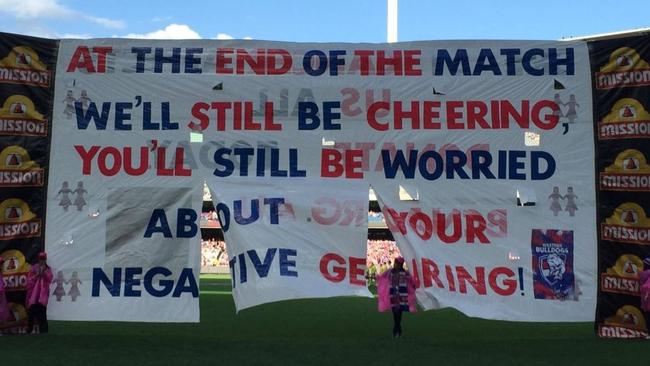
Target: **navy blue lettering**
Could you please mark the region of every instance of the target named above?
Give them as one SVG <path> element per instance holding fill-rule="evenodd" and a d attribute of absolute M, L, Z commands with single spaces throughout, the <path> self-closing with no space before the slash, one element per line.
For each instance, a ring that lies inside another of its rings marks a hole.
<path fill-rule="evenodd" d="M 414 179 L 415 171 L 417 164 L 417 150 L 413 150 L 409 151 L 409 158 L 407 164 L 403 151 L 399 150 L 396 152 L 394 161 L 391 162 L 390 150 L 382 150 L 381 153 L 385 176 L 386 178 L 391 179 L 395 178 L 398 170 L 402 171 L 406 179 Z"/>
<path fill-rule="evenodd" d="M 487 179 L 495 179 L 494 175 L 489 169 L 489 167 L 492 163 L 492 156 L 489 151 L 481 150 L 471 150 L 472 175 L 472 179 L 480 179 L 481 172 Z"/>
<path fill-rule="evenodd" d="M 439 153 L 431 150 L 422 153 L 420 157 L 419 164 L 419 170 L 422 177 L 428 180 L 435 180 L 439 178 L 444 170 L 444 165 L 443 160 Z M 434 171 L 429 173 L 428 169 L 428 165 L 429 159 L 434 159 Z"/>
<path fill-rule="evenodd" d="M 195 65 L 196 65 L 201 63 L 201 59 L 193 56 L 196 54 L 203 54 L 203 48 L 187 48 L 185 55 L 185 73 L 194 73 L 198 74 L 202 73 L 201 67 L 195 69 Z"/>
<path fill-rule="evenodd" d="M 167 280 L 163 279 L 158 282 L 159 286 L 161 286 L 161 290 L 153 286 L 153 280 L 154 276 L 158 275 L 162 275 L 168 277 L 172 275 L 172 272 L 168 269 L 164 267 L 153 267 L 145 274 L 144 281 L 144 286 L 146 291 L 151 295 L 155 297 L 163 297 L 168 295 L 172 291 L 174 283 L 173 280 Z"/>
<path fill-rule="evenodd" d="M 260 278 L 264 278 L 268 276 L 269 271 L 277 249 L 275 248 L 268 248 L 263 262 L 260 259 L 256 251 L 252 250 L 247 251 L 247 253 Z"/>
<path fill-rule="evenodd" d="M 131 114 L 126 111 L 132 109 L 132 103 L 120 102 L 115 102 L 115 130 L 132 130 L 132 124 L 125 124 L 124 121 L 131 119 Z"/>
<path fill-rule="evenodd" d="M 550 178 L 554 174 L 556 167 L 556 163 L 552 155 L 547 152 L 543 151 L 531 151 L 531 180 L 544 180 Z M 547 168 L 545 172 L 540 172 L 540 160 L 546 161 Z"/>
<path fill-rule="evenodd" d="M 125 275 L 124 286 L 124 297 L 141 297 L 141 291 L 132 288 L 135 286 L 140 286 L 141 282 L 139 278 L 135 277 L 142 274 L 142 268 L 136 267 L 126 267 L 124 270 Z"/>
<path fill-rule="evenodd" d="M 549 50 L 549 74 L 554 75 L 558 75 L 558 65 L 564 65 L 566 68 L 566 75 L 574 75 L 575 72 L 574 67 L 574 48 L 566 48 L 566 56 L 563 58 L 558 58 L 557 51 L 556 47 Z"/>
<path fill-rule="evenodd" d="M 155 233 L 162 233 L 165 238 L 171 238 L 172 235 L 164 209 L 154 209 L 151 216 L 144 235 L 145 238 L 149 238 Z"/>
<path fill-rule="evenodd" d="M 113 281 L 109 278 L 106 275 L 102 268 L 93 268 L 93 273 L 92 277 L 93 281 L 92 286 L 92 297 L 96 297 L 100 296 L 100 283 L 104 285 L 105 287 L 113 297 L 120 296 L 121 276 L 121 268 L 113 268 Z"/>
<path fill-rule="evenodd" d="M 313 102 L 298 102 L 298 124 L 299 130 L 313 130 L 317 129 L 320 125 L 320 119 L 318 115 L 319 109 L 317 104 Z"/>
<path fill-rule="evenodd" d="M 176 286 L 172 295 L 172 297 L 180 297 L 181 293 L 187 292 L 192 294 L 192 297 L 197 298 L 199 295 L 198 286 L 193 272 L 191 268 L 183 268 L 181 272 Z"/>
<path fill-rule="evenodd" d="M 145 69 L 146 55 L 152 52 L 152 51 L 151 47 L 132 47 L 132 48 L 131 52 L 137 54 L 136 63 L 136 73 L 144 73 Z"/>
<path fill-rule="evenodd" d="M 527 152 L 518 150 L 512 150 L 508 152 L 508 158 L 509 164 L 508 171 L 509 169 L 509 174 L 508 178 L 515 180 L 526 180 L 526 174 L 518 172 L 521 169 L 525 169 L 525 165 L 523 161 L 519 161 L 520 158 L 525 158 Z"/>
<path fill-rule="evenodd" d="M 338 75 L 338 66 L 340 65 L 344 65 L 345 63 L 345 59 L 343 58 L 339 58 L 339 56 L 343 56 L 347 54 L 345 50 L 330 50 L 329 53 L 329 61 L 330 75 L 334 75 L 332 76 Z"/>
<path fill-rule="evenodd" d="M 323 51 L 317 50 L 312 50 L 307 52 L 304 56 L 303 61 L 303 67 L 306 73 L 311 76 L 320 76 L 326 71 L 327 67 L 327 55 Z M 311 61 L 314 56 L 318 56 L 318 66 L 315 70 L 312 66 Z"/>
<path fill-rule="evenodd" d="M 223 155 L 231 155 L 232 150 L 228 148 L 220 148 L 215 151 L 214 156 L 214 160 L 216 164 L 223 166 L 224 170 L 220 170 L 217 166 L 213 173 L 215 176 L 222 177 L 228 177 L 233 173 L 234 169 L 234 163 Z"/>
<path fill-rule="evenodd" d="M 450 55 L 446 49 L 439 49 L 437 53 L 435 70 L 434 75 L 440 76 L 444 74 L 444 66 L 447 65 L 448 70 L 451 75 L 455 75 L 458 71 L 459 66 L 462 66 L 462 74 L 469 76 L 471 70 L 470 68 L 468 55 L 466 49 L 457 49 L 453 60 Z"/>
<path fill-rule="evenodd" d="M 90 102 L 88 107 L 84 114 L 84 107 L 81 102 L 74 102 L 78 129 L 82 130 L 86 129 L 90 121 L 93 120 L 95 124 L 97 130 L 105 130 L 106 128 L 108 117 L 111 107 L 111 102 L 102 102 L 102 111 L 100 116 L 95 103 L 94 102 Z"/>
<path fill-rule="evenodd" d="M 164 56 L 164 48 L 155 48 L 155 60 L 154 73 L 162 73 L 164 64 L 168 63 L 172 65 L 172 73 L 180 73 L 181 48 L 175 47 L 172 50 L 172 56 Z"/>
<path fill-rule="evenodd" d="M 467 162 L 467 158 L 466 154 L 459 150 L 447 150 L 445 158 L 446 162 L 446 179 L 454 179 L 454 172 L 456 172 L 461 179 L 469 179 L 469 177 L 465 171 L 464 172 L 463 167 Z"/>
<path fill-rule="evenodd" d="M 511 76 L 516 75 L 515 60 L 515 56 L 519 55 L 520 53 L 520 49 L 512 48 L 508 48 L 504 49 L 501 49 L 500 54 L 506 56 L 506 71 L 507 75 Z"/>
<path fill-rule="evenodd" d="M 235 200 L 233 210 L 234 208 L 234 218 L 237 223 L 241 225 L 246 225 L 254 222 L 259 219 L 259 199 L 251 199 L 251 212 L 249 217 L 245 218 L 242 214 L 243 209 L 242 208 L 242 200 Z"/>
<path fill-rule="evenodd" d="M 502 74 L 497 61 L 492 52 L 490 48 L 483 48 L 480 52 L 472 75 L 480 75 L 484 71 L 491 71 L 495 75 L 500 75 Z"/>
<path fill-rule="evenodd" d="M 298 164 L 298 150 L 294 148 L 290 148 L 292 149 L 289 149 L 289 161 L 290 163 L 289 176 L 294 177 L 306 177 L 306 170 L 303 170 L 299 169 Z"/>
<path fill-rule="evenodd" d="M 191 238 L 195 236 L 198 232 L 198 226 L 196 222 L 198 217 L 196 211 L 190 208 L 178 208 L 177 227 L 177 237 L 182 238 Z"/>
<path fill-rule="evenodd" d="M 544 49 L 534 48 L 525 52 L 522 58 L 522 65 L 525 71 L 529 74 L 535 76 L 540 76 L 544 75 L 544 68 L 538 69 L 533 67 L 533 59 L 535 56 L 544 57 Z"/>
<path fill-rule="evenodd" d="M 264 202 L 265 205 L 269 205 L 270 209 L 270 223 L 275 225 L 279 224 L 279 206 L 280 204 L 284 204 L 285 200 L 284 198 L 266 198 L 265 197 Z"/>
<path fill-rule="evenodd" d="M 281 276 L 298 277 L 298 273 L 295 269 L 296 267 L 296 263 L 295 259 L 290 259 L 289 257 L 297 257 L 297 250 L 293 249 L 279 248 L 279 258 L 280 274 Z"/>

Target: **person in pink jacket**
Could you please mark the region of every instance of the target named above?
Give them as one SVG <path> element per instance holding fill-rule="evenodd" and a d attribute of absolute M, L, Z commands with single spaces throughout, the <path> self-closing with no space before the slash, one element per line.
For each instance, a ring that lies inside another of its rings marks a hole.
<path fill-rule="evenodd" d="M 46 309 L 48 303 L 50 286 L 52 282 L 53 276 L 51 268 L 46 264 L 47 254 L 41 251 L 38 255 L 38 262 L 32 266 L 28 275 L 27 288 L 27 296 L 26 303 L 28 311 L 28 333 L 35 334 L 48 332 L 48 326 Z M 39 326 L 36 330 L 34 327 L 34 319 L 38 322 Z"/>
<path fill-rule="evenodd" d="M 4 322 L 9 321 L 11 317 L 11 313 L 6 299 L 5 292 L 3 275 L 2 272 L 4 259 L 0 256 L 0 323 Z"/>
<path fill-rule="evenodd" d="M 393 337 L 396 338 L 402 335 L 401 321 L 403 312 L 416 312 L 417 310 L 415 303 L 415 292 L 416 284 L 412 275 L 404 269 L 404 258 L 400 257 L 395 259 L 393 268 L 384 272 L 377 277 L 378 309 L 381 313 L 390 309 L 392 310 L 394 323 L 393 330 Z"/>

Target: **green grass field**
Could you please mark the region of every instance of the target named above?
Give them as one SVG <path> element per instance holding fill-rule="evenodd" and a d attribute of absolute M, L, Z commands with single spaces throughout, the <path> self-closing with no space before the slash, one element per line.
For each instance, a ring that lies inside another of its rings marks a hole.
<path fill-rule="evenodd" d="M 491 321 L 469 318 L 453 310 L 427 311 L 403 316 L 404 336 L 398 339 L 391 338 L 392 317 L 390 313 L 377 313 L 375 300 L 360 298 L 341 298 L 292 301 L 269 304 L 245 310 L 236 316 L 228 277 L 203 276 L 201 280 L 201 324 L 120 323 L 112 322 L 51 322 L 51 333 L 43 336 L 0 336 L 0 359 L 3 365 L 215 365 L 384 365 L 395 363 L 431 365 L 586 365 L 645 364 L 650 357 L 650 342 L 643 340 L 601 340 L 594 336 L 592 323 L 522 323 Z"/>

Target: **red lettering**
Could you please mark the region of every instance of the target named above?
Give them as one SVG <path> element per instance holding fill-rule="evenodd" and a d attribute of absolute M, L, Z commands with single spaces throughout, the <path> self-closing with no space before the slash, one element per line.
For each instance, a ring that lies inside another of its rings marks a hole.
<path fill-rule="evenodd" d="M 518 280 L 514 279 L 515 275 L 514 271 L 506 267 L 496 267 L 490 272 L 488 281 L 490 286 L 494 292 L 502 296 L 507 296 L 512 295 L 516 291 L 517 287 L 517 281 Z M 500 284 L 497 279 L 501 276 L 507 276 Z"/>
<path fill-rule="evenodd" d="M 419 101 L 411 101 L 411 107 L 410 111 L 403 109 L 401 101 L 396 101 L 394 107 L 394 117 L 393 121 L 394 125 L 394 129 L 398 130 L 402 128 L 402 119 L 411 119 L 411 129 L 420 129 L 420 124 Z"/>
<path fill-rule="evenodd" d="M 230 102 L 211 102 L 211 108 L 215 110 L 216 124 L 216 131 L 226 131 L 226 111 L 232 107 Z"/>
<path fill-rule="evenodd" d="M 389 129 L 389 124 L 388 122 L 381 124 L 376 118 L 376 114 L 381 110 L 385 110 L 386 112 L 390 111 L 390 102 L 378 101 L 380 102 L 375 102 L 371 104 L 368 108 L 367 115 L 367 120 L 369 125 L 376 130 L 381 131 L 385 131 Z"/>
<path fill-rule="evenodd" d="M 463 107 L 463 101 L 447 101 L 446 104 L 447 124 L 447 128 L 451 130 L 456 129 L 463 129 L 464 126 L 462 122 L 456 122 L 457 119 L 463 119 L 463 113 L 455 110 Z"/>
<path fill-rule="evenodd" d="M 439 269 L 437 265 L 431 260 L 427 258 L 422 258 L 422 275 L 423 279 L 424 287 L 431 287 L 434 281 L 438 288 L 444 288 L 444 284 L 439 277 Z"/>
<path fill-rule="evenodd" d="M 108 46 L 104 47 L 93 47 L 92 51 L 98 55 L 97 70 L 98 73 L 105 73 L 106 71 L 106 55 L 112 53 L 112 47 Z"/>
<path fill-rule="evenodd" d="M 460 293 L 467 293 L 467 288 L 466 284 L 469 283 L 479 295 L 486 295 L 485 276 L 485 267 L 476 267 L 476 279 L 472 278 L 468 271 L 464 267 L 460 266 L 456 266 L 456 271 L 458 280 L 459 290 Z"/>
<path fill-rule="evenodd" d="M 409 76 L 422 76 L 422 70 L 417 68 L 420 64 L 420 60 L 421 50 L 404 50 L 404 75 Z"/>
<path fill-rule="evenodd" d="M 272 102 L 266 102 L 265 104 L 264 129 L 268 131 L 278 131 L 282 130 L 282 125 L 275 122 L 274 121 L 274 106 Z"/>
<path fill-rule="evenodd" d="M 82 175 L 91 175 L 91 163 L 93 158 L 99 150 L 101 148 L 98 146 L 91 146 L 87 152 L 84 147 L 85 146 L 79 145 L 75 145 L 74 147 L 77 152 L 82 160 Z"/>
<path fill-rule="evenodd" d="M 485 119 L 486 114 L 487 116 L 488 110 L 487 106 L 484 102 L 478 101 L 467 101 L 467 129 L 475 129 L 477 124 L 484 129 L 488 129 L 491 127 Z"/>
<path fill-rule="evenodd" d="M 105 176 L 113 176 L 117 174 L 120 170 L 122 165 L 122 161 L 120 152 L 117 148 L 109 146 L 110 147 L 104 147 L 99 153 L 97 161 L 99 171 Z M 109 154 L 112 159 L 112 167 L 109 168 L 108 159 Z"/>
<path fill-rule="evenodd" d="M 548 100 L 541 100 L 533 105 L 532 111 L 531 111 L 533 123 L 538 127 L 545 130 L 551 130 L 558 124 L 559 120 L 559 106 L 555 102 Z M 551 110 L 551 113 L 545 114 L 543 120 L 541 117 L 542 109 L 547 108 Z"/>
<path fill-rule="evenodd" d="M 369 75 L 370 67 L 370 58 L 374 53 L 374 51 L 370 50 L 357 50 L 353 53 L 359 58 L 360 70 L 360 75 Z"/>
<path fill-rule="evenodd" d="M 342 155 L 338 150 L 332 149 L 322 149 L 321 160 L 321 177 L 340 177 L 344 171 L 344 167 L 341 163 Z"/>
<path fill-rule="evenodd" d="M 349 269 L 350 279 L 350 284 L 355 285 L 364 286 L 366 285 L 365 276 L 365 268 L 366 262 L 365 258 L 361 258 L 349 257 L 349 263 L 350 271 Z"/>
<path fill-rule="evenodd" d="M 453 229 L 452 234 L 448 235 L 447 236 L 446 229 L 449 224 L 447 222 L 447 216 L 442 213 L 437 213 L 435 217 L 437 226 L 436 225 L 437 234 L 441 241 L 448 244 L 453 243 L 459 241 L 462 235 L 461 212 L 455 209 L 454 209 L 450 215 L 452 220 L 452 225 Z"/>
<path fill-rule="evenodd" d="M 96 71 L 94 66 L 92 57 L 89 50 L 87 46 L 78 46 L 75 51 L 67 68 L 67 72 L 74 72 L 78 69 L 85 69 L 89 73 L 95 73 Z"/>
<path fill-rule="evenodd" d="M 485 236 L 485 232 L 487 225 L 485 220 L 479 212 L 475 210 L 468 210 L 464 212 L 466 219 L 466 233 L 467 243 L 474 243 L 475 239 L 478 239 L 480 243 L 490 243 L 489 239 Z"/>
<path fill-rule="evenodd" d="M 231 65 L 233 61 L 231 56 L 235 51 L 231 48 L 217 48 L 216 65 L 216 74 L 233 74 L 234 70 L 228 65 Z"/>
<path fill-rule="evenodd" d="M 441 129 L 441 124 L 439 120 L 440 116 L 440 112 L 439 111 L 441 104 L 439 101 L 423 101 L 423 129 Z"/>
<path fill-rule="evenodd" d="M 182 147 L 177 147 L 176 149 L 174 171 L 175 171 L 174 175 L 177 176 L 191 176 L 191 169 L 184 166 L 184 148 Z"/>
<path fill-rule="evenodd" d="M 509 128 L 510 118 L 511 116 L 517 124 L 522 128 L 526 129 L 529 128 L 529 101 L 525 100 L 522 101 L 521 113 L 520 114 L 508 100 L 500 101 L 500 112 L 501 128 Z"/>
<path fill-rule="evenodd" d="M 344 266 L 346 263 L 344 258 L 337 254 L 333 253 L 329 253 L 324 255 L 321 259 L 320 264 L 320 271 L 323 276 L 328 280 L 336 283 L 340 282 L 344 280 L 346 275 L 346 269 Z M 330 262 L 336 262 L 339 266 L 333 265 L 330 273 L 329 266 Z"/>
<path fill-rule="evenodd" d="M 386 67 L 390 66 L 393 70 L 393 75 L 402 75 L 402 52 L 398 50 L 393 51 L 393 57 L 387 56 L 385 50 L 378 50 L 376 59 L 377 61 L 377 75 L 386 75 Z"/>
<path fill-rule="evenodd" d="M 363 150 L 345 150 L 345 177 L 349 179 L 362 179 L 364 175 L 362 170 L 363 166 Z"/>
<path fill-rule="evenodd" d="M 291 55 L 288 51 L 281 49 L 269 49 L 267 55 L 268 53 L 268 58 L 267 73 L 270 75 L 279 75 L 287 73 L 291 69 L 292 65 L 292 60 Z M 281 66 L 277 66 L 276 60 L 276 56 L 280 56 L 282 62 Z"/>
<path fill-rule="evenodd" d="M 161 147 L 157 148 L 157 163 L 156 167 L 157 171 L 157 175 L 162 176 L 173 176 L 174 174 L 174 168 L 170 169 L 165 166 L 166 148 L 167 147 Z"/>
<path fill-rule="evenodd" d="M 148 168 L 149 162 L 149 151 L 148 147 L 144 146 L 140 148 L 140 162 L 138 167 L 136 169 L 133 165 L 132 158 L 132 147 L 124 147 L 124 171 L 129 175 L 135 176 L 139 176 L 145 173 Z"/>
<path fill-rule="evenodd" d="M 433 225 L 432 221 L 429 216 L 421 212 L 415 212 L 410 216 L 409 221 L 410 226 L 421 239 L 426 241 L 430 239 L 433 233 Z"/>
<path fill-rule="evenodd" d="M 188 126 L 191 130 L 198 131 L 202 131 L 206 129 L 209 125 L 209 117 L 205 112 L 210 109 L 210 105 L 206 103 L 201 102 L 197 102 L 192 106 L 191 113 L 194 118 L 198 119 L 199 123 L 198 124 L 193 121 L 188 122 Z"/>

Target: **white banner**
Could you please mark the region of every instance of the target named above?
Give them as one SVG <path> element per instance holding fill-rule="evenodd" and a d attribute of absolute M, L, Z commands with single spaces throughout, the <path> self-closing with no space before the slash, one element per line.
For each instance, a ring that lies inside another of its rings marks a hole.
<path fill-rule="evenodd" d="M 46 247 L 65 282 L 74 274 L 81 280 L 76 301 L 54 300 L 51 312 L 54 319 L 92 319 L 194 321 L 198 318 L 198 301 L 192 284 L 198 279 L 199 250 L 198 213 L 202 180 L 207 178 L 219 201 L 233 211 L 237 199 L 249 210 L 254 199 L 283 198 L 294 204 L 296 220 L 280 216 L 277 225 L 261 218 L 246 225 L 232 223 L 226 234 L 238 309 L 280 299 L 342 295 L 369 295 L 360 283 L 350 283 L 351 258 L 362 258 L 361 241 L 366 226 L 320 225 L 307 221 L 318 197 L 354 202 L 372 183 L 384 208 L 406 221 L 406 231 L 392 231 L 420 280 L 419 302 L 427 308 L 453 306 L 475 317 L 526 320 L 585 320 L 593 315 L 595 292 L 595 227 L 591 90 L 587 46 L 580 42 L 459 41 L 382 44 L 302 44 L 258 41 L 169 41 L 97 39 L 61 41 L 57 71 L 47 218 Z M 437 210 L 446 216 L 449 239 L 441 239 Z M 328 253 L 335 253 L 323 271 L 319 262 Z M 247 281 L 242 281 L 241 263 L 247 263 Z M 257 202 L 267 210 L 281 204 Z M 440 273 L 435 277 L 428 261 L 434 262 Z M 401 185 L 403 198 L 411 194 L 412 202 L 398 199 Z M 331 281 L 345 271 L 345 281 Z M 516 207 L 517 195 L 526 206 Z"/>
<path fill-rule="evenodd" d="M 328 182 L 308 181 L 297 182 L 288 187 L 283 182 L 263 180 L 232 182 L 219 182 L 212 178 L 209 182 L 216 210 L 226 239 L 232 277 L 233 295 L 237 311 L 256 305 L 279 300 L 341 296 L 361 296 L 372 297 L 366 286 L 366 262 L 368 189 L 362 182 L 352 182 L 332 181 Z"/>

